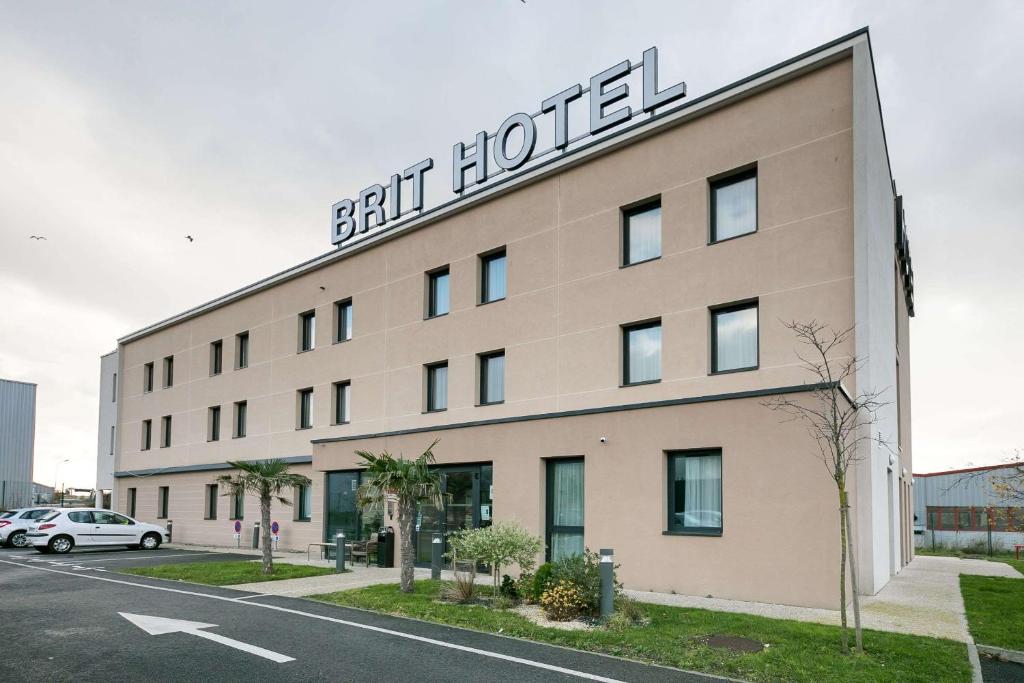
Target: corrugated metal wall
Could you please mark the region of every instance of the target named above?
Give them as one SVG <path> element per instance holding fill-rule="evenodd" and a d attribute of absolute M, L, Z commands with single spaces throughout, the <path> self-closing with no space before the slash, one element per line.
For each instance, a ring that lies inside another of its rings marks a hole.
<path fill-rule="evenodd" d="M 36 385 L 0 379 L 0 508 L 7 509 L 32 505 L 32 487 L 35 425 Z"/>
<path fill-rule="evenodd" d="M 1002 501 L 993 495 L 991 484 L 994 476 L 1005 476 L 1008 470 L 1004 468 L 971 472 L 954 473 L 931 476 L 915 476 L 913 480 L 916 522 L 919 526 L 925 524 L 925 511 L 928 506 L 963 507 L 1007 506 L 1012 504 Z"/>

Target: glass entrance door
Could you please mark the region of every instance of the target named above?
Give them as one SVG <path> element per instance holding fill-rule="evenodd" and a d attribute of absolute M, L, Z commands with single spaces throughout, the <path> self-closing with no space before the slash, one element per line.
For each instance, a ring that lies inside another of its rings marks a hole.
<path fill-rule="evenodd" d="M 584 462 L 582 458 L 548 459 L 547 466 L 546 505 L 547 509 L 546 538 L 548 548 L 547 553 L 547 561 L 555 561 L 563 557 L 584 552 Z"/>
<path fill-rule="evenodd" d="M 357 503 L 357 492 L 360 482 L 360 472 L 356 471 L 327 473 L 327 484 L 326 489 L 327 497 L 326 522 L 324 526 L 325 541 L 332 542 L 339 531 L 343 531 L 347 539 L 358 540 L 360 528 L 360 512 Z"/>
<path fill-rule="evenodd" d="M 434 533 L 440 533 L 445 536 L 454 531 L 490 525 L 492 510 L 490 485 L 492 469 L 490 465 L 478 465 L 438 468 L 443 482 L 444 503 L 441 510 L 431 504 L 422 504 L 419 509 L 415 529 L 416 563 L 429 565 L 432 558 L 432 541 Z M 446 541 L 444 551 L 448 551 Z"/>

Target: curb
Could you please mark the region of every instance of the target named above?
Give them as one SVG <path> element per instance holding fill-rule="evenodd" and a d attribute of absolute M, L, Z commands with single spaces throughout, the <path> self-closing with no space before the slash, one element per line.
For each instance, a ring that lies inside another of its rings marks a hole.
<path fill-rule="evenodd" d="M 981 667 L 979 654 L 979 650 L 973 639 L 970 635 L 967 643 L 968 657 L 972 671 L 972 683 L 984 683 Z"/>
<path fill-rule="evenodd" d="M 979 644 L 976 647 L 977 652 L 991 656 L 1002 661 L 1006 661 L 1024 665 L 1024 652 Z"/>

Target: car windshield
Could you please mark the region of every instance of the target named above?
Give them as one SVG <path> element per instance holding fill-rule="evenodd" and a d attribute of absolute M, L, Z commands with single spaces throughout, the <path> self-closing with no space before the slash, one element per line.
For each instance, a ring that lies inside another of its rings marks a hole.
<path fill-rule="evenodd" d="M 47 522 L 52 520 L 59 516 L 60 512 L 53 512 L 53 513 L 45 517 L 41 517 L 39 521 L 43 522 Z"/>

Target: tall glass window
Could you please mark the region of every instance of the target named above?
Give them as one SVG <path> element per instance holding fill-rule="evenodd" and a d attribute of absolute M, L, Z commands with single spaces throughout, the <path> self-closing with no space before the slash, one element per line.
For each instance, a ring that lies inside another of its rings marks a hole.
<path fill-rule="evenodd" d="M 208 414 L 208 441 L 219 441 L 220 437 L 220 427 L 221 407 L 219 406 L 209 407 Z"/>
<path fill-rule="evenodd" d="M 154 387 L 154 362 L 144 364 L 144 385 L 143 392 L 152 392 Z"/>
<path fill-rule="evenodd" d="M 232 512 L 231 517 L 232 520 L 240 520 L 244 519 L 244 495 L 240 493 L 231 496 L 231 508 Z"/>
<path fill-rule="evenodd" d="M 563 557 L 584 552 L 584 461 L 580 459 L 555 459 L 547 461 L 547 529 L 548 561 L 555 561 Z"/>
<path fill-rule="evenodd" d="M 504 402 L 504 365 L 505 355 L 503 351 L 480 355 L 480 404 L 483 405 Z"/>
<path fill-rule="evenodd" d="M 236 335 L 236 369 L 246 368 L 249 363 L 249 332 L 243 332 Z"/>
<path fill-rule="evenodd" d="M 174 378 L 174 356 L 169 356 L 164 358 L 163 363 L 163 387 L 168 388 L 173 386 Z"/>
<path fill-rule="evenodd" d="M 506 250 L 501 250 L 481 257 L 481 303 L 487 303 L 506 298 Z"/>
<path fill-rule="evenodd" d="M 234 432 L 233 436 L 236 438 L 242 438 L 246 436 L 247 426 L 247 402 L 243 401 L 234 404 Z"/>
<path fill-rule="evenodd" d="M 308 521 L 311 519 L 312 507 L 312 496 L 311 485 L 303 485 L 296 488 L 295 495 L 295 519 L 299 521 Z"/>
<path fill-rule="evenodd" d="M 335 303 L 335 342 L 339 342 L 351 340 L 353 332 L 353 308 L 351 299 L 346 299 Z"/>
<path fill-rule="evenodd" d="M 668 531 L 720 534 L 722 527 L 722 460 L 719 450 L 668 454 Z"/>
<path fill-rule="evenodd" d="M 434 317 L 447 314 L 450 308 L 450 275 L 449 268 L 447 267 L 428 274 L 428 306 L 427 317 Z"/>
<path fill-rule="evenodd" d="M 711 183 L 711 243 L 755 232 L 757 228 L 757 173 L 754 169 Z"/>
<path fill-rule="evenodd" d="M 148 450 L 151 448 L 152 432 L 152 419 L 142 420 L 142 429 L 141 450 Z"/>
<path fill-rule="evenodd" d="M 448 379 L 448 363 L 444 362 L 427 366 L 427 412 L 447 410 Z"/>
<path fill-rule="evenodd" d="M 347 539 L 358 540 L 361 529 L 360 508 L 358 504 L 358 489 L 361 482 L 360 471 L 348 471 L 346 472 L 328 472 L 326 476 L 326 518 L 324 526 L 325 540 L 333 542 L 337 533 L 343 531 Z"/>
<path fill-rule="evenodd" d="M 172 416 L 168 415 L 162 417 L 161 425 L 162 429 L 161 440 L 161 447 L 170 447 L 172 442 Z"/>
<path fill-rule="evenodd" d="M 656 381 L 661 378 L 661 321 L 657 321 L 636 325 L 623 327 L 623 385 Z"/>
<path fill-rule="evenodd" d="M 166 519 L 169 514 L 169 486 L 162 486 L 158 488 L 158 515 L 157 513 L 158 518 Z"/>
<path fill-rule="evenodd" d="M 300 315 L 299 321 L 300 325 L 299 336 L 299 352 L 313 350 L 315 343 L 315 311 L 309 311 Z"/>
<path fill-rule="evenodd" d="M 223 347 L 223 340 L 218 340 L 211 343 L 210 350 L 210 375 L 219 375 L 222 371 Z"/>
<path fill-rule="evenodd" d="M 737 306 L 712 310 L 712 366 L 713 372 L 754 369 L 758 366 L 758 304 L 754 302 Z"/>
<path fill-rule="evenodd" d="M 333 420 L 333 424 L 344 424 L 350 422 L 350 400 L 351 386 L 349 381 L 335 382 L 333 388 L 333 403 L 334 401 Z"/>
<path fill-rule="evenodd" d="M 209 520 L 213 520 L 217 519 L 218 488 L 219 488 L 217 484 L 211 484 L 206 487 L 207 498 L 206 502 L 205 519 Z"/>
<path fill-rule="evenodd" d="M 661 205 L 659 200 L 625 211 L 623 215 L 623 265 L 629 265 L 661 257 Z"/>
<path fill-rule="evenodd" d="M 298 391 L 298 429 L 306 429 L 312 427 L 313 393 L 312 387 Z"/>

